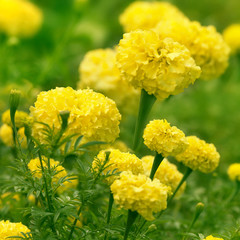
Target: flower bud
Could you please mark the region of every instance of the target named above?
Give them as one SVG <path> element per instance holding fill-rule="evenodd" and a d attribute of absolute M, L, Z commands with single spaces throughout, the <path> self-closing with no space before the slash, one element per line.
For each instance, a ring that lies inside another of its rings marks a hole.
<path fill-rule="evenodd" d="M 13 126 L 15 125 L 14 122 L 15 122 L 14 119 L 15 114 L 17 109 L 19 105 L 21 92 L 19 90 L 13 89 L 12 89 L 10 93 L 9 104 L 10 102 L 10 113 L 11 119 Z"/>

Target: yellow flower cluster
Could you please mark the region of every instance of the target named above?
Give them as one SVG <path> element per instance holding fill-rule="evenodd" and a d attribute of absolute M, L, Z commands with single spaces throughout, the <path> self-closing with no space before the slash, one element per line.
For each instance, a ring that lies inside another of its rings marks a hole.
<path fill-rule="evenodd" d="M 136 155 L 122 152 L 117 149 L 109 149 L 110 153 L 108 162 L 106 163 L 105 168 L 102 173 L 105 174 L 110 173 L 110 174 L 114 171 L 115 173 L 120 172 L 126 171 L 130 171 L 134 174 L 135 174 L 143 173 L 143 167 L 142 162 Z M 100 151 L 100 152 L 94 160 L 92 164 L 92 168 L 97 172 L 99 171 L 98 166 L 99 168 L 99 163 L 104 164 L 106 157 L 106 150 L 102 150 L 104 151 Z M 106 181 L 110 184 L 116 179 L 116 175 L 106 178 Z"/>
<path fill-rule="evenodd" d="M 157 179 L 152 180 L 146 176 L 141 174 L 137 175 L 134 175 L 130 172 L 122 172 L 120 175 L 120 179 L 115 180 L 111 186 L 111 190 L 113 194 L 114 200 L 121 208 L 128 209 L 132 211 L 136 211 L 146 219 L 150 221 L 154 219 L 153 212 L 159 212 L 167 208 L 167 196 L 170 188 L 163 184 Z"/>
<path fill-rule="evenodd" d="M 62 167 L 58 161 L 54 161 L 53 159 L 49 159 L 50 163 L 50 166 L 51 170 L 56 172 L 55 177 L 54 175 L 53 182 L 55 182 L 56 183 L 59 179 L 65 177 L 67 174 L 66 170 Z M 29 169 L 32 173 L 35 178 L 41 178 L 42 176 L 42 170 L 40 160 L 39 158 L 34 158 L 36 159 L 32 159 L 28 164 L 28 167 Z M 48 158 L 47 158 L 43 156 L 42 158 L 43 168 L 47 168 L 48 164 Z"/>
<path fill-rule="evenodd" d="M 223 39 L 222 35 L 217 32 L 215 26 L 203 26 L 198 22 L 194 21 L 194 22 L 188 21 L 190 20 L 176 21 L 172 19 L 160 22 L 154 29 L 161 39 L 164 38 L 169 37 L 182 44 L 188 48 L 191 54 L 195 61 L 197 66 L 200 66 L 202 71 L 201 78 L 206 80 L 216 78 L 220 76 L 227 68 L 230 50 L 228 46 Z"/>
<path fill-rule="evenodd" d="M 153 120 L 146 126 L 143 137 L 144 139 L 144 143 L 149 149 L 157 152 L 165 157 L 170 156 L 174 156 L 182 152 L 187 148 L 188 144 L 187 140 L 184 133 L 180 130 L 174 126 L 172 128 L 170 125 L 166 120 Z"/>
<path fill-rule="evenodd" d="M 98 92 L 102 93 L 115 101 L 120 110 L 127 112 L 133 112 L 133 109 L 136 109 L 137 97 L 139 96 L 139 92 L 132 87 L 128 82 L 121 78 L 119 70 L 116 65 L 116 51 L 112 49 L 99 49 L 88 52 L 85 56 L 79 67 L 80 79 L 78 86 L 79 89 L 90 88 Z"/>
<path fill-rule="evenodd" d="M 184 46 L 176 42 L 169 38 L 161 39 L 159 37 L 154 31 L 141 30 L 137 30 L 132 32 L 124 34 L 122 39 L 119 44 L 116 57 L 118 66 L 122 76 L 125 79 L 136 88 L 140 88 L 146 90 L 149 95 L 154 94 L 160 101 L 166 98 L 170 95 L 175 95 L 181 92 L 196 80 L 200 75 L 201 71 L 200 67 L 196 66 L 194 59 L 192 58 L 188 49 Z"/>
<path fill-rule="evenodd" d="M 175 165 L 171 163 L 165 158 L 160 165 L 155 174 L 154 177 L 155 178 L 159 179 L 160 182 L 170 187 L 171 187 L 171 192 L 174 192 L 181 180 L 183 176 L 183 174 L 179 172 L 176 166 L 177 165 Z M 154 159 L 154 156 L 146 156 L 142 158 L 144 172 L 146 176 L 150 176 L 150 174 Z M 186 187 L 186 183 L 185 181 L 178 191 L 176 196 L 181 196 L 184 191 Z"/>
<path fill-rule="evenodd" d="M 67 176 L 67 173 L 64 167 L 61 166 L 59 162 L 52 159 L 49 159 L 50 163 L 50 169 L 56 173 L 52 179 L 53 183 L 57 183 L 60 178 L 63 178 Z M 42 171 L 41 164 L 39 158 L 34 158 L 36 159 L 32 159 L 28 164 L 28 167 L 29 169 L 32 173 L 35 178 L 41 178 L 42 176 Z M 60 194 L 67 190 L 71 188 L 76 188 L 78 184 L 78 180 L 77 179 L 69 180 L 71 179 L 66 179 L 62 185 L 58 187 L 57 192 Z M 42 159 L 42 161 L 44 169 L 47 168 L 48 164 L 48 158 L 47 158 L 43 156 Z"/>
<path fill-rule="evenodd" d="M 110 99 L 99 93 L 94 92 L 90 89 L 80 90 L 76 91 L 69 87 L 65 88 L 58 88 L 45 92 L 41 92 L 38 96 L 35 106 L 30 108 L 31 115 L 32 115 L 35 122 L 33 125 L 32 131 L 33 137 L 40 141 L 42 143 L 46 143 L 46 138 L 42 130 L 44 126 L 36 122 L 41 122 L 47 124 L 52 128 L 54 127 L 55 133 L 61 130 L 61 120 L 59 114 L 60 111 L 69 111 L 70 115 L 68 121 L 68 127 L 65 133 L 65 137 L 74 134 L 83 135 L 85 140 L 83 141 L 92 141 L 96 140 L 101 141 L 112 142 L 119 136 L 119 124 L 121 116 L 114 102 Z"/>
<path fill-rule="evenodd" d="M 158 2 L 156 1 L 152 2 L 136 1 L 131 4 L 125 10 L 121 15 L 119 20 L 124 29 L 125 32 L 129 32 L 133 30 L 140 29 L 151 29 L 155 27 L 159 22 L 170 18 L 173 19 L 182 19 L 186 18 L 183 13 L 182 13 L 174 6 L 167 2 Z"/>
<path fill-rule="evenodd" d="M 223 37 L 225 41 L 229 46 L 230 47 L 233 54 L 239 51 L 240 49 L 240 24 L 232 24 L 225 29 L 223 33 Z"/>
<path fill-rule="evenodd" d="M 22 233 L 28 234 L 27 233 L 31 231 L 24 225 L 21 223 L 12 223 L 7 220 L 7 221 L 2 220 L 1 222 L 0 220 L 0 239 L 3 240 L 7 239 L 12 236 L 14 236 L 23 237 Z M 12 240 L 16 240 L 20 238 L 11 238 Z"/>
<path fill-rule="evenodd" d="M 0 0 L 0 32 L 4 32 L 6 34 L 10 36 L 17 37 L 29 37 L 33 35 L 38 31 L 42 24 L 42 11 L 37 7 L 29 1 L 25 0 Z"/>
<path fill-rule="evenodd" d="M 225 239 L 221 238 L 214 237 L 211 235 L 208 236 L 204 239 L 202 240 L 223 240 Z"/>
<path fill-rule="evenodd" d="M 194 170 L 198 170 L 204 173 L 208 173 L 214 171 L 217 167 L 219 164 L 220 156 L 215 147 L 213 144 L 209 144 L 207 143 L 203 140 L 201 140 L 195 136 L 190 136 L 186 138 L 189 144 L 189 145 L 185 151 L 176 156 L 176 159 L 180 162 L 181 162 L 188 167 Z"/>
<path fill-rule="evenodd" d="M 228 172 L 228 175 L 231 180 L 235 181 L 237 181 L 235 180 L 240 181 L 240 163 L 234 163 L 230 165 L 227 172 Z"/>
<path fill-rule="evenodd" d="M 12 127 L 6 124 L 3 124 L 0 128 L 0 138 L 5 145 L 10 147 L 14 146 L 13 133 Z M 25 135 L 25 129 L 26 128 L 22 127 L 18 130 L 18 137 L 22 148 L 27 148 L 27 139 Z"/>
<path fill-rule="evenodd" d="M 27 120 L 29 117 L 27 113 L 22 111 L 16 111 L 15 116 L 15 122 L 16 128 L 20 128 L 25 126 L 24 125 L 27 121 Z M 10 110 L 5 111 L 2 115 L 2 121 L 3 123 L 9 125 L 7 126 L 12 126 L 12 124 L 10 114 Z"/>

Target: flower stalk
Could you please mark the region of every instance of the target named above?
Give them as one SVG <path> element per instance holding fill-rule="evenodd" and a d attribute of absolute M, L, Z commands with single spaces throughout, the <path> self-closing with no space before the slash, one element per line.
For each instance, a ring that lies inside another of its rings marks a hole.
<path fill-rule="evenodd" d="M 170 204 L 178 191 L 182 185 L 186 180 L 192 172 L 193 170 L 191 168 L 187 167 L 186 171 L 183 177 L 177 187 L 172 195 L 169 199 L 168 201 L 168 205 Z"/>
<path fill-rule="evenodd" d="M 159 155 L 156 151 L 156 153 L 152 167 L 150 175 L 150 179 L 153 180 L 155 174 L 159 166 L 163 160 L 164 158 L 160 153 Z"/>
<path fill-rule="evenodd" d="M 139 214 L 135 211 L 128 210 L 127 226 L 126 227 L 124 236 L 124 240 L 127 240 L 130 230 L 138 215 Z"/>
<path fill-rule="evenodd" d="M 147 118 L 152 108 L 152 107 L 156 100 L 156 97 L 153 95 L 149 95 L 143 88 L 141 92 L 141 93 L 139 109 L 138 116 L 136 124 L 135 129 L 133 144 L 133 150 L 135 150 L 136 151 L 140 146 L 143 133 L 144 126 L 146 125 Z"/>

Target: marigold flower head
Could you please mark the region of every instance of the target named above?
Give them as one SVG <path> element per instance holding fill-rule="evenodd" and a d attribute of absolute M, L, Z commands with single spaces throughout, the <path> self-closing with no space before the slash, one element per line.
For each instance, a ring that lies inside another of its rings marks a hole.
<path fill-rule="evenodd" d="M 225 239 L 221 238 L 214 237 L 211 235 L 208 236 L 204 239 L 202 240 L 223 240 Z"/>
<path fill-rule="evenodd" d="M 209 144 L 207 143 L 203 140 L 201 140 L 195 136 L 190 136 L 186 138 L 189 144 L 189 145 L 185 151 L 175 156 L 177 160 L 193 170 L 198 170 L 204 173 L 208 173 L 213 171 L 217 168 L 219 164 L 220 156 L 215 147 L 213 144 Z"/>
<path fill-rule="evenodd" d="M 68 175 L 67 174 L 66 170 L 62 167 L 58 161 L 54 161 L 53 159 L 49 159 L 43 156 L 42 157 L 42 161 L 44 169 L 45 167 L 46 169 L 48 165 L 48 161 L 50 161 L 50 168 L 56 173 L 53 178 L 53 182 L 55 182 L 56 183 L 59 179 L 64 177 Z M 42 176 L 42 170 L 40 160 L 39 158 L 34 158 L 36 159 L 32 159 L 28 164 L 28 167 L 29 169 L 32 173 L 35 178 L 41 178 Z"/>
<path fill-rule="evenodd" d="M 120 72 L 116 65 L 116 50 L 110 49 L 99 49 L 88 52 L 85 56 L 79 67 L 80 79 L 78 86 L 79 89 L 90 88 L 98 92 L 102 93 L 115 101 L 120 110 L 127 112 L 133 112 L 133 109 L 137 109 L 137 98 L 140 92 L 135 89 L 125 80 L 120 76 Z"/>
<path fill-rule="evenodd" d="M 120 20 L 119 18 L 120 23 L 123 27 L 125 32 L 130 32 L 130 31 L 138 29 L 147 30 L 154 28 L 158 23 L 159 22 L 166 19 L 182 19 L 186 18 L 182 12 L 174 6 L 171 4 L 167 2 L 159 2 L 155 1 L 153 2 L 135 1 L 126 8 L 124 12 L 120 15 Z"/>
<path fill-rule="evenodd" d="M 227 172 L 229 177 L 232 181 L 240 181 L 240 163 L 234 163 L 230 165 Z"/>
<path fill-rule="evenodd" d="M 10 36 L 17 37 L 30 37 L 34 35 L 38 31 L 42 24 L 42 12 L 39 8 L 29 1 L 23 0 L 0 0 L 0 32 L 4 32 L 6 34 Z"/>
<path fill-rule="evenodd" d="M 159 23 L 154 30 L 159 34 L 160 38 L 164 38 L 169 37 L 182 44 L 188 48 L 192 56 L 195 61 L 197 66 L 200 66 L 202 71 L 201 75 L 201 79 L 207 80 L 219 77 L 227 68 L 230 50 L 228 46 L 223 39 L 222 35 L 217 32 L 215 26 L 202 26 L 199 22 L 186 20 L 178 21 L 170 19 L 171 20 L 166 20 Z"/>
<path fill-rule="evenodd" d="M 22 111 L 16 111 L 15 116 L 15 122 L 16 128 L 20 128 L 25 126 L 24 125 L 28 118 L 29 117 L 27 113 Z M 12 126 L 12 124 L 10 114 L 10 110 L 5 111 L 2 115 L 2 122 L 7 125 Z"/>
<path fill-rule="evenodd" d="M 165 120 L 153 120 L 146 126 L 143 137 L 144 139 L 144 143 L 149 149 L 157 152 L 165 157 L 169 156 L 173 156 L 182 152 L 187 148 L 188 144 L 187 140 L 184 133 L 176 127 L 175 126 L 171 127 L 169 123 Z"/>
<path fill-rule="evenodd" d="M 160 100 L 167 98 L 170 95 L 175 95 L 181 92 L 191 84 L 200 76 L 201 70 L 195 63 L 194 59 L 192 58 L 188 49 L 184 46 L 168 38 L 162 40 L 154 31 L 141 30 L 137 30 L 132 32 L 124 34 L 122 41 L 121 39 L 117 51 L 117 63 L 123 78 L 125 79 L 136 88 L 140 88 L 146 90 L 149 95 L 153 94 Z"/>
<path fill-rule="evenodd" d="M 231 51 L 234 55 L 234 53 L 239 52 L 240 48 L 240 24 L 232 24 L 225 29 L 223 33 L 223 37 L 225 41 L 229 46 L 231 49 Z"/>
<path fill-rule="evenodd" d="M 13 133 L 12 127 L 6 124 L 3 124 L 0 128 L 0 138 L 5 145 L 10 147 L 14 146 Z M 27 148 L 27 139 L 25 135 L 25 129 L 26 128 L 22 127 L 18 130 L 18 135 L 19 141 L 20 143 L 22 148 Z"/>
<path fill-rule="evenodd" d="M 159 212 L 167 208 L 167 196 L 170 188 L 163 184 L 157 179 L 152 180 L 146 176 L 141 174 L 135 175 L 130 172 L 122 172 L 120 175 L 120 179 L 115 180 L 111 186 L 111 191 L 112 191 L 115 203 L 119 205 L 121 208 L 128 209 L 132 211 L 136 211 L 146 219 L 150 221 L 154 220 L 153 213 L 155 212 Z"/>
<path fill-rule="evenodd" d="M 26 226 L 21 223 L 14 223 L 7 221 L 2 220 L 1 222 L 0 220 L 0 239 L 3 240 L 7 239 L 12 236 L 14 236 L 23 237 L 22 233 L 28 234 L 27 233 L 31 232 L 30 231 Z M 16 240 L 20 238 L 11 238 L 12 240 Z"/>
<path fill-rule="evenodd" d="M 42 143 L 46 143 L 46 137 L 42 130 L 44 127 L 40 122 L 47 124 L 53 129 L 54 126 L 55 133 L 60 131 L 61 127 L 61 120 L 59 116 L 59 111 L 69 111 L 70 115 L 68 119 L 68 126 L 64 136 L 68 136 L 73 134 L 82 135 L 84 136 L 84 141 L 101 141 L 112 142 L 119 136 L 119 124 L 121 116 L 114 102 L 110 99 L 101 94 L 88 89 L 76 91 L 69 87 L 65 88 L 58 88 L 45 92 L 41 92 L 38 96 L 35 106 L 30 108 L 31 115 L 32 115 L 35 122 L 33 125 L 32 130 L 33 137 L 40 141 Z"/>
<path fill-rule="evenodd" d="M 183 174 L 179 172 L 176 166 L 177 165 L 175 165 L 171 163 L 165 158 L 161 163 L 154 176 L 154 178 L 156 178 L 162 183 L 170 187 L 171 187 L 171 192 L 174 192 L 181 180 L 183 176 Z M 150 176 L 150 174 L 154 159 L 154 156 L 146 156 L 142 158 L 143 167 L 144 169 L 144 173 L 146 176 Z M 184 191 L 186 187 L 186 182 L 184 182 L 184 183 L 178 191 L 176 196 L 181 196 Z"/>
<path fill-rule="evenodd" d="M 134 174 L 144 173 L 143 172 L 143 167 L 142 162 L 136 155 L 122 152 L 117 149 L 109 149 L 110 153 L 108 161 L 105 165 L 102 173 L 105 174 L 114 172 L 117 173 L 117 172 L 130 171 Z M 106 157 L 106 151 L 108 150 L 102 150 L 93 161 L 92 166 L 93 170 L 97 172 L 100 170 L 99 168 L 100 164 L 101 166 L 105 163 Z M 106 181 L 110 184 L 117 178 L 116 174 L 107 178 L 106 177 Z"/>

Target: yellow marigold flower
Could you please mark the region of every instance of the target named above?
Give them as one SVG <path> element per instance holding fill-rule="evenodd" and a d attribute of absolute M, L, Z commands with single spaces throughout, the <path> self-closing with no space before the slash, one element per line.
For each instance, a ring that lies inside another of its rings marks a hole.
<path fill-rule="evenodd" d="M 208 236 L 204 239 L 202 240 L 223 240 L 225 239 L 221 238 L 214 237 L 211 235 L 209 236 Z"/>
<path fill-rule="evenodd" d="M 12 236 L 16 236 L 23 237 L 22 233 L 27 233 L 31 231 L 26 227 L 26 226 L 21 223 L 12 223 L 7 220 L 7 221 L 2 220 L 1 222 L 0 220 L 0 239 L 3 240 L 7 239 Z M 12 240 L 16 240 L 20 238 L 11 238 Z"/>
<path fill-rule="evenodd" d="M 189 144 L 189 145 L 185 151 L 176 156 L 176 159 L 180 162 L 181 162 L 188 167 L 194 170 L 198 170 L 204 173 L 208 173 L 213 171 L 218 167 L 219 163 L 220 156 L 215 147 L 213 144 L 209 144 L 207 143 L 203 140 L 201 140 L 195 136 L 190 136 L 186 138 Z"/>
<path fill-rule="evenodd" d="M 153 31 L 147 31 L 138 30 L 124 34 L 122 41 L 121 39 L 117 51 L 117 63 L 123 77 L 128 81 L 136 88 L 142 88 L 147 91 L 149 95 L 153 94 L 160 100 L 167 98 L 170 95 L 175 95 L 181 92 L 198 78 L 201 72 L 200 68 L 196 65 L 194 60 L 191 56 L 189 50 L 184 46 L 168 38 L 161 40 L 157 34 Z"/>
<path fill-rule="evenodd" d="M 29 117 L 27 113 L 22 111 L 16 111 L 15 116 L 15 122 L 16 128 L 20 128 L 25 126 L 24 125 L 28 118 Z M 10 110 L 5 111 L 2 115 L 2 122 L 7 125 L 12 126 L 12 124 L 10 114 Z"/>
<path fill-rule="evenodd" d="M 182 19 L 186 18 L 182 12 L 174 6 L 171 4 L 167 2 L 149 2 L 137 1 L 129 5 L 121 15 L 119 21 L 120 19 L 120 23 L 123 27 L 125 32 L 129 32 L 133 30 L 140 29 L 146 30 L 154 28 L 160 21 L 171 18 L 172 19 Z"/>
<path fill-rule="evenodd" d="M 33 35 L 38 31 L 42 24 L 42 12 L 39 8 L 29 1 L 23 0 L 0 0 L 0 32 L 3 32 L 10 36 L 17 37 L 29 37 Z"/>
<path fill-rule="evenodd" d="M 90 88 L 98 92 L 102 93 L 115 101 L 120 110 L 131 113 L 135 109 L 137 108 L 137 99 L 139 95 L 139 91 L 135 89 L 125 80 L 120 76 L 120 72 L 116 65 L 116 51 L 112 49 L 99 49 L 88 52 L 85 56 L 79 67 L 80 79 L 78 86 L 79 89 Z"/>
<path fill-rule="evenodd" d="M 240 181 L 240 163 L 234 163 L 230 165 L 227 172 L 228 172 L 228 175 L 231 180 L 236 181 L 236 180 Z"/>
<path fill-rule="evenodd" d="M 169 20 L 160 22 L 154 30 L 159 34 L 160 38 L 164 38 L 169 37 L 182 44 L 188 48 L 191 54 L 195 61 L 197 66 L 200 66 L 202 71 L 201 78 L 206 80 L 216 78 L 220 76 L 226 69 L 228 65 L 229 54 L 230 50 L 228 46 L 223 39 L 222 35 L 217 32 L 215 26 L 203 26 L 198 22 L 195 21 L 193 22 L 187 20 L 179 21 Z"/>
<path fill-rule="evenodd" d="M 109 149 L 110 153 L 108 161 L 105 166 L 105 168 L 102 173 L 104 174 L 111 173 L 115 170 L 115 173 L 120 172 L 126 171 L 130 171 L 134 174 L 144 173 L 143 172 L 143 167 L 142 162 L 136 155 L 122 152 L 117 149 Z M 105 161 L 106 157 L 106 151 L 108 150 L 103 150 L 99 152 L 99 153 L 92 163 L 92 167 L 94 171 L 98 172 L 100 170 L 99 168 L 99 164 L 103 165 Z M 115 175 L 107 178 L 106 177 L 106 181 L 110 184 L 117 178 Z"/>
<path fill-rule="evenodd" d="M 165 120 L 153 120 L 146 126 L 143 137 L 144 139 L 144 143 L 149 149 L 157 152 L 165 157 L 169 156 L 173 156 L 182 152 L 187 148 L 188 144 L 187 140 L 184 133 L 176 127 L 175 126 L 171 127 L 169 123 Z"/>
<path fill-rule="evenodd" d="M 54 161 L 53 159 L 49 159 L 50 163 L 50 168 L 57 173 L 54 175 L 53 182 L 56 183 L 59 179 L 64 177 L 68 175 L 67 174 L 66 170 L 62 167 L 58 161 Z M 32 173 L 35 178 L 41 178 L 42 176 L 42 171 L 41 164 L 39 158 L 34 158 L 36 159 L 32 159 L 28 164 L 28 167 L 29 169 Z M 47 158 L 43 156 L 42 159 L 43 167 L 46 168 L 47 168 L 48 164 L 48 158 Z"/>
<path fill-rule="evenodd" d="M 155 174 L 154 178 L 160 179 L 159 180 L 160 182 L 170 187 L 171 187 L 171 192 L 174 192 L 181 180 L 183 176 L 183 174 L 179 172 L 176 166 L 177 165 L 175 165 L 171 163 L 165 158 L 160 165 L 158 169 Z M 154 156 L 146 156 L 142 158 L 144 172 L 146 176 L 150 176 L 151 169 L 153 164 Z M 184 183 L 178 191 L 176 196 L 181 196 L 184 191 L 186 187 L 186 182 L 184 182 Z"/>
<path fill-rule="evenodd" d="M 0 128 L 0 138 L 4 144 L 10 147 L 14 146 L 13 136 L 13 132 L 12 127 L 8 126 L 7 124 L 3 124 Z M 27 148 L 27 139 L 24 132 L 26 132 L 25 131 L 24 127 L 21 127 L 18 131 L 18 137 L 22 148 Z"/>
<path fill-rule="evenodd" d="M 13 136 L 12 128 L 7 125 L 8 124 L 3 124 L 0 129 L 0 137 L 3 143 L 8 146 L 12 146 L 14 145 Z"/>
<path fill-rule="evenodd" d="M 240 24 L 232 24 L 225 29 L 223 33 L 223 37 L 225 41 L 229 46 L 230 47 L 233 54 L 239 51 L 240 49 Z"/>
<path fill-rule="evenodd" d="M 64 135 L 65 137 L 73 134 L 84 135 L 84 141 L 92 141 L 96 140 L 101 141 L 112 142 L 119 136 L 119 124 L 121 116 L 114 102 L 110 99 L 99 93 L 93 92 L 92 90 L 88 89 L 76 91 L 69 87 L 65 88 L 58 88 L 45 92 L 41 92 L 38 96 L 35 106 L 30 108 L 31 115 L 32 115 L 35 122 L 33 125 L 32 131 L 33 137 L 40 141 L 42 143 L 46 143 L 46 137 L 42 130 L 44 126 L 36 122 L 41 122 L 47 124 L 52 128 L 54 127 L 55 133 L 60 131 L 61 127 L 61 120 L 59 114 L 60 111 L 69 111 L 70 115 L 68 121 L 68 127 Z"/>
<path fill-rule="evenodd" d="M 119 205 L 121 208 L 128 209 L 132 211 L 136 211 L 146 219 L 150 221 L 154 219 L 153 212 L 159 212 L 167 208 L 167 196 L 170 188 L 163 184 L 157 179 L 152 180 L 146 176 L 141 174 L 135 175 L 130 172 L 122 172 L 120 175 L 120 179 L 115 180 L 111 186 L 111 191 L 112 191 L 115 203 Z"/>

